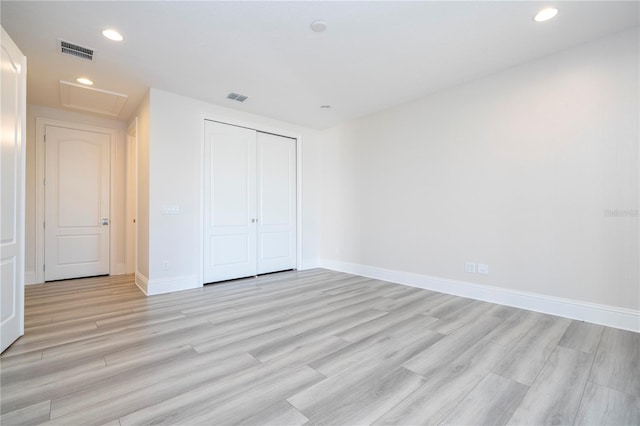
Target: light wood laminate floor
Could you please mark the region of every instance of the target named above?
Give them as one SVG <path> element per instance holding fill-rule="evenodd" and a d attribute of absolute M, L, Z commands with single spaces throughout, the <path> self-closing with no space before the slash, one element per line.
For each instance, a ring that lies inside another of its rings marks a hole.
<path fill-rule="evenodd" d="M 136 288 L 130 276 L 94 278 L 34 285 L 26 287 L 26 334 L 1 356 L 1 425 L 30 424 L 93 425 L 181 424 L 242 425 L 485 424 L 545 424 L 640 425 L 640 334 L 610 328 L 336 272 L 318 270 L 290 272 L 218 284 L 191 291 L 146 297 Z"/>

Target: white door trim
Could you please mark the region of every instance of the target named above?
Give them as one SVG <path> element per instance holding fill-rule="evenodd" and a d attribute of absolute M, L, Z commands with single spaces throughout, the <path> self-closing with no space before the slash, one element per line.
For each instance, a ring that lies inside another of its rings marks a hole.
<path fill-rule="evenodd" d="M 252 129 L 257 131 L 296 139 L 296 269 L 302 268 L 302 135 L 299 133 L 272 126 L 260 124 L 253 122 L 230 117 L 219 114 L 207 113 L 200 113 L 200 120 L 201 131 L 200 142 L 200 158 L 203 160 L 198 163 L 199 170 L 200 196 L 200 209 L 199 232 L 200 237 L 199 246 L 199 254 L 198 283 L 204 285 L 204 219 L 205 215 L 204 206 L 204 199 L 205 177 L 204 169 L 205 153 L 205 121 L 212 121 Z"/>
<path fill-rule="evenodd" d="M 134 118 L 127 128 L 125 151 L 128 155 L 129 149 L 130 138 L 134 138 L 135 150 L 135 157 L 134 161 L 135 167 L 135 176 L 133 176 L 134 184 L 134 200 L 135 198 L 134 212 L 135 226 L 133 226 L 134 232 L 134 251 L 133 255 L 134 259 L 134 266 L 133 271 L 134 275 L 138 275 L 138 254 L 137 250 L 138 246 L 138 231 L 137 233 L 138 215 L 138 117 L 134 117 Z M 127 244 L 129 240 L 127 233 L 129 219 L 127 205 L 128 197 L 125 202 L 125 221 L 127 222 L 125 225 L 125 244 Z M 129 160 L 127 157 L 126 170 L 129 173 Z M 127 180 L 130 178 L 127 173 L 127 179 L 126 186 L 131 183 Z M 125 258 L 125 266 L 129 260 Z M 125 257 L 127 251 L 125 246 Z"/>
<path fill-rule="evenodd" d="M 121 224 L 116 219 L 116 202 L 115 164 L 118 129 L 114 129 L 85 125 L 46 118 L 36 117 L 36 201 L 35 205 L 36 213 L 36 221 L 35 225 L 36 233 L 35 255 L 36 283 L 44 283 L 44 272 L 43 268 L 45 256 L 45 236 L 43 224 L 45 220 L 45 189 L 44 185 L 45 171 L 45 127 L 48 125 L 98 133 L 108 134 L 110 138 L 110 226 L 109 235 L 110 241 L 109 266 L 110 274 L 117 270 L 116 259 L 116 240 L 117 230 Z"/>

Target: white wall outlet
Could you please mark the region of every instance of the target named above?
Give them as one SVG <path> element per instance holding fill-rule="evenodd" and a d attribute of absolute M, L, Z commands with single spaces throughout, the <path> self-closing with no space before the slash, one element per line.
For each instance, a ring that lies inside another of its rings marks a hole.
<path fill-rule="evenodd" d="M 487 264 L 480 264 L 480 262 L 477 266 L 478 273 L 483 274 L 489 274 L 489 265 Z"/>
<path fill-rule="evenodd" d="M 162 210 L 163 214 L 166 215 L 176 215 L 180 214 L 180 205 L 176 204 L 172 204 L 174 205 L 163 205 Z"/>
<path fill-rule="evenodd" d="M 162 262 L 162 269 L 164 270 L 168 270 L 169 268 L 169 261 L 165 260 L 163 261 Z"/>
<path fill-rule="evenodd" d="M 476 264 L 472 262 L 466 262 L 464 268 L 465 272 L 470 273 L 476 273 Z"/>

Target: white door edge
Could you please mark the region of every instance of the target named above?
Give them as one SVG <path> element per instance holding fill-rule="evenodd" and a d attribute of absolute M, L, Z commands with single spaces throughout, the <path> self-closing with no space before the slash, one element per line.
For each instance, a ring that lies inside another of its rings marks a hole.
<path fill-rule="evenodd" d="M 15 196 L 11 208 L 14 221 L 13 238 L 4 243 L 5 249 L 9 251 L 8 256 L 2 260 L 14 258 L 13 275 L 11 282 L 2 282 L 3 286 L 9 286 L 13 297 L 12 313 L 9 317 L 5 316 L 0 325 L 0 352 L 4 351 L 16 340 L 24 334 L 24 299 L 25 277 L 25 206 L 26 184 L 26 81 L 27 59 L 4 29 L 0 27 L 1 48 L 8 56 L 12 64 L 13 73 L 17 73 L 15 81 L 15 94 L 17 99 L 10 99 L 17 102 L 15 111 L 16 117 L 16 132 L 3 135 L 2 139 L 8 136 L 17 138 L 20 146 L 15 152 L 18 157 L 15 164 L 17 168 L 11 177 L 15 180 Z M 4 256 L 6 251 L 0 250 Z M 3 287 L 3 292 L 8 288 Z"/>

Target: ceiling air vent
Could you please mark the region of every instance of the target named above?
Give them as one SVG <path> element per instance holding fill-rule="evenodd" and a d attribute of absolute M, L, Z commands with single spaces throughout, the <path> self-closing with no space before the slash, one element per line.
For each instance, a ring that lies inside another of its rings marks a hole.
<path fill-rule="evenodd" d="M 239 102 L 243 102 L 247 100 L 248 98 L 247 96 L 238 94 L 236 93 L 229 93 L 227 97 L 228 99 L 235 100 Z"/>
<path fill-rule="evenodd" d="M 94 50 L 90 48 L 85 47 L 72 43 L 62 40 L 58 40 L 59 44 L 59 52 L 73 56 L 91 61 L 93 60 Z"/>

